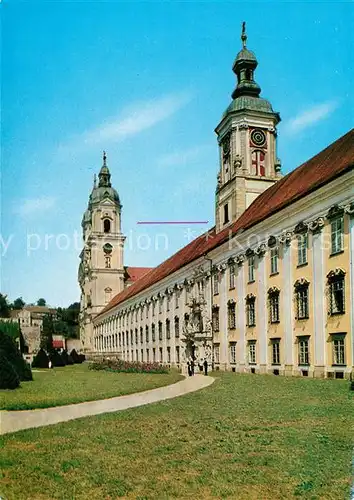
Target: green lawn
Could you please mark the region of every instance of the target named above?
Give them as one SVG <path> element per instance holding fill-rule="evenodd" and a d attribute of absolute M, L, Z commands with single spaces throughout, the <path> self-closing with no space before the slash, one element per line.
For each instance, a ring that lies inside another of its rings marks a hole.
<path fill-rule="evenodd" d="M 168 401 L 122 412 L 91 417 L 40 429 L 29 430 L 2 437 L 0 495 L 8 499 L 114 499 L 118 497 L 129 499 L 220 498 L 269 500 L 292 499 L 349 499 L 353 442 L 353 395 L 348 392 L 348 382 L 337 380 L 320 380 L 252 375 L 239 375 L 228 373 L 218 375 L 213 385 L 201 391 Z"/>
<path fill-rule="evenodd" d="M 133 374 L 88 370 L 88 363 L 32 372 L 34 381 L 21 383 L 21 387 L 15 390 L 0 390 L 0 410 L 17 410 L 42 408 L 86 401 L 102 399 L 146 390 L 173 383 L 184 378 L 175 372 L 167 374 Z"/>

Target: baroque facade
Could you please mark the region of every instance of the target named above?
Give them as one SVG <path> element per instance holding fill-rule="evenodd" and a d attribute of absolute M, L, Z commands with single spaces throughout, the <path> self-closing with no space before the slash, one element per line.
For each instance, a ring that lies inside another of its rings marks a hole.
<path fill-rule="evenodd" d="M 128 287 L 124 287 L 122 252 L 118 267 L 109 277 L 96 271 L 97 295 L 82 330 L 83 347 L 92 353 L 113 354 L 128 360 L 160 362 L 182 367 L 191 357 L 198 361 L 205 359 L 215 368 L 244 372 L 343 378 L 354 372 L 354 196 L 354 130 L 350 132 L 283 178 L 280 172 L 280 162 L 276 155 L 277 125 L 281 119 L 269 102 L 260 97 L 260 89 L 255 80 L 256 56 L 246 48 L 246 33 L 243 25 L 242 46 L 233 66 L 238 82 L 232 100 L 216 130 L 220 152 L 220 169 L 217 181 L 215 211 L 215 227 L 193 241 L 160 265 L 145 274 Z M 82 306 L 93 281 L 88 279 L 86 271 L 81 270 Z M 107 251 L 100 247 L 100 230 L 95 236 L 96 250 L 103 259 Z M 115 203 L 111 200 L 112 217 L 121 215 L 118 199 Z M 100 229 L 105 216 L 101 209 L 97 218 Z M 112 290 L 112 300 L 103 293 L 107 286 Z M 104 195 L 97 206 L 103 203 Z"/>

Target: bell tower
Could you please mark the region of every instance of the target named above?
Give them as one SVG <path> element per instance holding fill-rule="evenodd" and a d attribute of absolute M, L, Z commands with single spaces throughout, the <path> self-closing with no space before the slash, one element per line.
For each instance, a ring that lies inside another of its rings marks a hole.
<path fill-rule="evenodd" d="M 261 89 L 255 80 L 255 73 L 258 63 L 255 54 L 248 49 L 246 45 L 247 40 L 246 27 L 244 21 L 241 34 L 242 48 L 237 55 L 232 68 L 237 77 L 237 84 L 235 89 L 232 93 L 232 101 L 215 130 L 218 138 L 220 167 L 217 180 L 216 195 L 216 211 L 215 216 L 217 233 L 236 220 L 254 200 L 261 193 L 276 182 L 280 177 L 281 165 L 276 153 L 276 127 L 280 120 L 279 113 L 274 112 L 270 102 L 260 97 Z"/>
<path fill-rule="evenodd" d="M 103 157 L 103 164 L 98 176 L 99 180 L 97 184 L 95 175 L 93 188 L 89 198 L 88 207 L 83 216 L 82 223 L 84 247 L 80 255 L 79 276 L 79 283 L 81 290 L 80 315 L 80 337 L 85 351 L 93 350 L 93 341 L 92 320 L 115 295 L 124 289 L 124 277 L 123 254 L 125 237 L 121 231 L 121 216 L 122 206 L 117 191 L 111 186 L 111 175 L 107 165 L 107 159 L 105 151 Z"/>

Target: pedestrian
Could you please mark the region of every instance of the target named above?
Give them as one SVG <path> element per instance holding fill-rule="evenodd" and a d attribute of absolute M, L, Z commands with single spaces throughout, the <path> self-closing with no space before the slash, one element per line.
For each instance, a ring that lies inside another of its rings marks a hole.
<path fill-rule="evenodd" d="M 52 367 L 52 362 L 53 361 L 49 360 L 48 367 L 50 370 Z"/>
<path fill-rule="evenodd" d="M 206 359 L 205 359 L 203 364 L 204 366 L 204 375 L 206 375 L 207 377 L 208 373 L 208 363 Z"/>
<path fill-rule="evenodd" d="M 202 359 L 200 359 L 198 364 L 199 368 L 199 371 L 202 372 L 203 372 L 203 363 Z"/>
<path fill-rule="evenodd" d="M 187 363 L 188 375 L 191 376 L 192 376 L 191 367 L 191 365 L 189 361 Z"/>
<path fill-rule="evenodd" d="M 195 364 L 193 359 L 192 359 L 191 363 L 190 367 L 191 365 L 191 374 L 193 377 L 195 369 Z"/>

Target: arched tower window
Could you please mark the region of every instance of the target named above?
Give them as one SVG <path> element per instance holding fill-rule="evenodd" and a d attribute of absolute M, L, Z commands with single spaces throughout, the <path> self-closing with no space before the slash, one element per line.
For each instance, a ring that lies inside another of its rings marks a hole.
<path fill-rule="evenodd" d="M 256 150 L 252 152 L 252 155 L 251 175 L 265 176 L 265 153 L 260 150 Z"/>
<path fill-rule="evenodd" d="M 105 233 L 109 233 L 111 230 L 111 223 L 109 219 L 104 219 L 103 223 L 104 231 Z"/>

